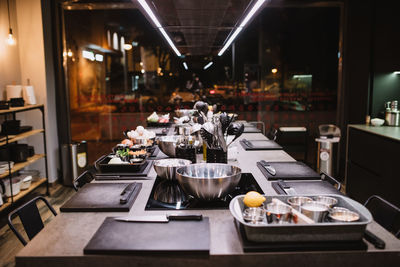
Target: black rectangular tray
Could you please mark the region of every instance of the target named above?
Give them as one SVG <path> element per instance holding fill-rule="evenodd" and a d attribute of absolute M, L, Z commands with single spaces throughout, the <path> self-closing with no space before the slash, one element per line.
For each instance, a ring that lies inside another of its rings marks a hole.
<path fill-rule="evenodd" d="M 153 127 L 157 128 L 161 127 L 168 128 L 172 126 L 172 122 L 164 123 L 152 122 L 148 122 L 147 120 L 147 127 Z"/>
<path fill-rule="evenodd" d="M 243 139 L 239 142 L 246 151 L 265 150 L 281 150 L 283 149 L 279 144 L 272 140 L 251 140 Z"/>
<path fill-rule="evenodd" d="M 98 159 L 95 163 L 96 168 L 101 172 L 104 173 L 127 173 L 138 172 L 142 169 L 143 169 L 146 164 L 147 166 L 147 159 L 145 158 L 142 162 L 138 163 L 128 164 L 108 164 L 110 157 L 108 157 L 114 154 L 107 154 L 109 155 L 105 155 Z"/>
<path fill-rule="evenodd" d="M 152 160 L 147 160 L 147 161 L 138 172 L 103 172 L 105 173 L 99 172 L 94 175 L 95 180 L 143 180 L 148 179 L 147 176 L 150 171 L 152 168 L 154 161 Z"/>
<path fill-rule="evenodd" d="M 266 163 L 274 167 L 276 171 L 276 175 L 274 176 L 269 173 L 265 168 L 265 162 L 261 161 L 257 162 L 257 166 L 268 180 L 320 180 L 321 176 L 312 169 L 302 162 L 297 161 L 293 162 L 270 162 Z"/>

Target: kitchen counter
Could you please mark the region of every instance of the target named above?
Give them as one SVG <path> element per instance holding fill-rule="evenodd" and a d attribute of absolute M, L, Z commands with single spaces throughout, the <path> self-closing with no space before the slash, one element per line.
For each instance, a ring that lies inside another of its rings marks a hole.
<path fill-rule="evenodd" d="M 358 125 L 352 124 L 347 127 L 349 127 L 354 128 L 363 131 L 377 135 L 391 139 L 395 141 L 399 141 L 400 143 L 400 127 L 385 126 L 381 126 L 375 127 L 377 126 L 363 125 Z"/>
<path fill-rule="evenodd" d="M 400 260 L 400 241 L 374 222 L 367 227 L 386 242 L 386 250 L 378 250 L 368 243 L 368 251 L 286 252 L 244 253 L 241 246 L 240 238 L 235 227 L 233 218 L 228 210 L 187 210 L 185 211 L 173 211 L 177 214 L 187 214 L 200 213 L 210 218 L 210 255 L 206 256 L 176 253 L 158 255 L 144 254 L 114 256 L 100 255 L 83 255 L 83 249 L 106 217 L 111 216 L 120 216 L 128 213 L 61 213 L 56 217 L 24 248 L 19 252 L 16 258 L 17 266 L 96 266 L 226 266 L 253 266 L 257 264 L 275 266 L 322 266 L 355 265 L 372 266 L 387 264 L 392 265 Z M 231 163 L 242 168 L 242 172 L 251 172 L 261 187 L 267 195 L 276 195 L 271 185 L 256 166 L 256 162 L 263 159 L 267 161 L 295 161 L 285 151 L 245 151 L 237 141 L 235 141 L 238 151 L 238 161 Z M 144 209 L 156 177 L 155 171 L 152 170 L 147 180 L 141 180 L 143 187 L 129 214 L 145 215 L 165 214 L 165 211 L 145 211 Z M 254 134 L 243 134 L 241 138 L 252 140 L 266 139 L 263 135 L 258 133 Z"/>

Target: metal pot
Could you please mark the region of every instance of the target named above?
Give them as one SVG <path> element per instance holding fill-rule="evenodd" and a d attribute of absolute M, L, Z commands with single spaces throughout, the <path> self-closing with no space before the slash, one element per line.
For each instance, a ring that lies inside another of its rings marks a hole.
<path fill-rule="evenodd" d="M 202 163 L 198 164 L 194 164 L 179 168 L 178 168 L 176 173 L 178 182 L 186 193 L 199 199 L 209 201 L 221 198 L 230 192 L 232 192 L 239 182 L 241 177 L 241 169 L 235 166 L 226 164 L 212 163 Z"/>
<path fill-rule="evenodd" d="M 176 180 L 176 172 L 177 168 L 192 164 L 191 160 L 181 159 L 176 158 L 174 159 L 166 159 L 156 160 L 153 165 L 156 172 L 158 176 L 164 179 L 169 180 Z"/>

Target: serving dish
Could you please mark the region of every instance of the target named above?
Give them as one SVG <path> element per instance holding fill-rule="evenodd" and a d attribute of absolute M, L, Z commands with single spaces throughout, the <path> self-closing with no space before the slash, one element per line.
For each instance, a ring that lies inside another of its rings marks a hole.
<path fill-rule="evenodd" d="M 247 239 L 254 242 L 301 242 L 334 241 L 358 241 L 362 239 L 367 225 L 372 221 L 372 215 L 363 205 L 345 196 L 331 194 L 325 196 L 333 197 L 338 200 L 337 205 L 359 214 L 359 220 L 351 222 L 333 222 L 328 220 L 307 224 L 308 223 L 266 224 L 252 224 L 245 221 L 242 214 L 245 208 L 243 201 L 244 195 L 236 196 L 230 203 L 229 207 L 231 214 L 238 223 L 243 226 Z M 266 198 L 264 205 L 271 202 L 275 198 L 285 203 L 292 196 L 265 196 Z M 313 198 L 321 195 L 305 195 L 304 196 Z"/>
<path fill-rule="evenodd" d="M 100 157 L 95 163 L 95 165 L 98 170 L 104 173 L 124 173 L 137 172 L 141 170 L 148 164 L 147 157 L 146 155 L 144 158 L 140 158 L 140 161 L 133 161 L 132 163 L 110 164 L 108 163 L 114 158 L 116 158 L 115 154 L 111 154 Z"/>

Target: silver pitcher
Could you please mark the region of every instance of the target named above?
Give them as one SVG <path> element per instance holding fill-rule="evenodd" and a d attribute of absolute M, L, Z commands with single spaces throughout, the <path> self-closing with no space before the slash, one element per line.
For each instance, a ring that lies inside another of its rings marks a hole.
<path fill-rule="evenodd" d="M 386 101 L 385 108 L 386 108 L 385 113 L 385 121 L 388 126 L 400 126 L 400 111 L 398 108 L 398 101 L 391 101 L 387 102 Z"/>

